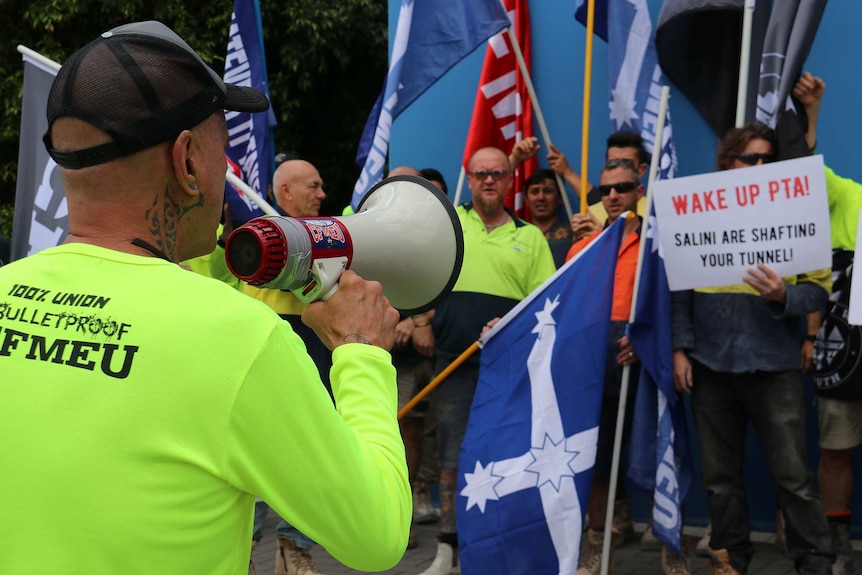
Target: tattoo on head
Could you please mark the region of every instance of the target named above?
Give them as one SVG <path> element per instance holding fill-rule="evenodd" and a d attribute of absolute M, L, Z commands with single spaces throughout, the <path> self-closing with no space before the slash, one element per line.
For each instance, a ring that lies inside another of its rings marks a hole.
<path fill-rule="evenodd" d="M 146 218 L 149 223 L 148 230 L 154 239 L 156 246 L 164 252 L 173 261 L 175 257 L 177 229 L 178 223 L 188 212 L 194 208 L 203 206 L 204 202 L 203 194 L 199 194 L 196 203 L 186 206 L 181 206 L 171 197 L 170 190 L 167 186 L 164 191 L 163 197 L 156 197 L 152 205 L 145 214 Z"/>

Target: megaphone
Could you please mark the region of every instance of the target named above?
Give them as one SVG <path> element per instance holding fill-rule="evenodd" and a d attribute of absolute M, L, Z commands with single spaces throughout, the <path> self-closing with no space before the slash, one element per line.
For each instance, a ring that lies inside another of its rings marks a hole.
<path fill-rule="evenodd" d="M 412 176 L 394 176 L 375 185 L 360 203 L 355 214 L 342 217 L 319 217 L 297 218 L 271 216 L 255 218 L 233 231 L 226 243 L 227 265 L 235 276 L 255 287 L 288 290 L 303 302 L 328 298 L 337 288 L 337 280 L 345 269 L 352 269 L 365 279 L 378 281 L 393 307 L 406 314 L 418 314 L 433 308 L 453 287 L 461 270 L 464 249 L 462 229 L 457 214 L 446 196 L 435 186 L 423 178 Z"/>

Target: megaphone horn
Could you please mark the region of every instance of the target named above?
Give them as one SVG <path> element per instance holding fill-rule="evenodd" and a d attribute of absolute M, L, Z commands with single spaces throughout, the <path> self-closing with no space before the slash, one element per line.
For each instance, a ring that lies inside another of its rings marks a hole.
<path fill-rule="evenodd" d="M 338 277 L 346 269 L 352 269 L 365 279 L 379 281 L 392 306 L 405 314 L 418 314 L 433 308 L 453 287 L 459 275 L 463 259 L 463 234 L 457 214 L 446 196 L 435 186 L 423 178 L 404 175 L 386 179 L 374 186 L 366 195 L 352 216 L 296 218 L 277 216 L 256 218 L 237 228 L 229 237 L 226 244 L 227 263 L 233 275 L 256 287 L 289 290 L 302 301 L 309 302 L 328 297 L 336 290 Z"/>

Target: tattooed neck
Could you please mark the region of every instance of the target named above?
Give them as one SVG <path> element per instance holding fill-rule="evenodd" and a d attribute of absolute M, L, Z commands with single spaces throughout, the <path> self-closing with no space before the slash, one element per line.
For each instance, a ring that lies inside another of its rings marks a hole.
<path fill-rule="evenodd" d="M 148 228 L 155 245 L 148 244 L 143 247 L 158 256 L 171 261 L 175 261 L 176 251 L 177 229 L 180 221 L 190 210 L 203 205 L 203 194 L 199 194 L 197 203 L 186 206 L 181 206 L 172 198 L 169 187 L 166 187 L 162 195 L 155 198 L 152 205 L 145 214 L 148 224 Z"/>

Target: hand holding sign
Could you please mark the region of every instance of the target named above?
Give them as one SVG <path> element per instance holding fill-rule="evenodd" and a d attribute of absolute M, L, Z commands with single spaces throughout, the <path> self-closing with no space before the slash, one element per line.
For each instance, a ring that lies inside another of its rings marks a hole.
<path fill-rule="evenodd" d="M 755 289 L 765 298 L 782 304 L 786 303 L 786 285 L 783 279 L 766 266 L 760 263 L 757 270 L 753 269 L 748 270 L 748 276 L 743 278 L 743 281 Z"/>

